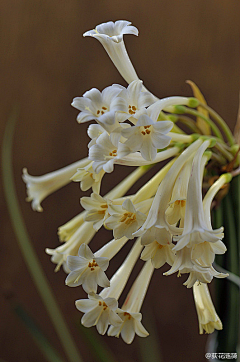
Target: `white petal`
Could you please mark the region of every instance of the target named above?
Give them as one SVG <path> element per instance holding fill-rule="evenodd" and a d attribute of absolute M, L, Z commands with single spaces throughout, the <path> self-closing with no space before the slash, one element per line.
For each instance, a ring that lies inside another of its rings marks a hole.
<path fill-rule="evenodd" d="M 81 323 L 86 327 L 90 327 L 94 326 L 99 315 L 101 313 L 102 307 L 101 307 L 98 305 L 90 311 L 83 315 L 82 320 L 81 318 Z"/>

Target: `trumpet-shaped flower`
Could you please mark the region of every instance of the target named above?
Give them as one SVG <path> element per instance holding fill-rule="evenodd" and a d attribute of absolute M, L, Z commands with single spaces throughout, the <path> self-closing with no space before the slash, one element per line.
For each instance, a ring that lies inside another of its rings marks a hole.
<path fill-rule="evenodd" d="M 72 106 L 77 109 L 81 111 L 77 117 L 77 122 L 82 123 L 87 122 L 92 120 L 96 120 L 101 126 L 106 127 L 115 123 L 115 111 L 122 110 L 121 106 L 120 109 L 116 103 L 116 98 L 119 93 L 123 88 L 122 86 L 118 85 L 113 85 L 104 89 L 101 93 L 98 89 L 94 88 L 84 93 L 83 97 L 77 97 L 73 99 Z"/>
<path fill-rule="evenodd" d="M 92 165 L 93 165 L 93 162 L 91 162 L 84 168 L 79 168 L 76 173 L 72 176 L 71 180 L 76 182 L 80 182 L 80 187 L 82 191 L 85 191 L 91 188 L 92 188 L 93 192 L 99 194 L 101 185 L 101 181 L 106 171 L 102 170 L 98 173 L 94 172 Z"/>
<path fill-rule="evenodd" d="M 145 263 L 145 264 L 131 288 L 121 309 L 117 310 L 117 312 L 123 321 L 121 326 L 110 326 L 108 333 L 108 335 L 113 336 L 119 337 L 120 333 L 125 343 L 131 344 L 136 334 L 142 337 L 147 337 L 149 334 L 143 326 L 141 322 L 142 316 L 140 310 L 146 294 L 154 269 L 150 261 Z"/>
<path fill-rule="evenodd" d="M 136 334 L 141 337 L 147 337 L 149 334 L 142 324 L 141 322 L 142 318 L 142 314 L 140 313 L 130 313 L 126 311 L 120 310 L 122 309 L 117 309 L 117 313 L 122 320 L 122 324 L 119 326 L 115 326 L 111 325 L 108 331 L 108 335 L 117 337 L 121 336 L 125 343 L 130 344 L 131 344 Z"/>
<path fill-rule="evenodd" d="M 88 293 L 92 292 L 96 293 L 98 285 L 102 287 L 109 287 L 110 285 L 108 278 L 104 272 L 108 268 L 109 262 L 107 258 L 101 257 L 96 257 L 89 248 L 87 244 L 82 244 L 79 249 L 78 256 L 68 256 L 67 261 L 67 265 L 70 271 L 71 271 L 67 277 L 65 282 L 67 286 L 73 287 L 77 286 L 82 285 L 83 289 Z"/>
<path fill-rule="evenodd" d="M 146 215 L 141 212 L 136 210 L 131 200 L 127 199 L 123 202 L 122 206 L 118 205 L 109 205 L 109 213 L 111 216 L 105 221 L 105 225 L 109 228 L 113 230 L 114 238 L 116 239 L 120 238 L 124 236 L 128 237 L 130 239 L 134 239 L 133 233 L 142 225 L 146 218 Z"/>
<path fill-rule="evenodd" d="M 118 155 L 118 149 L 119 145 L 118 143 L 114 143 L 114 144 L 111 142 L 110 137 L 107 132 L 104 132 L 104 133 L 100 135 L 96 141 L 96 144 L 92 146 L 89 150 L 89 159 L 94 161 L 92 166 L 94 171 L 94 172 L 98 173 L 102 170 L 103 170 L 108 173 L 112 173 L 114 166 L 114 162 Z"/>
<path fill-rule="evenodd" d="M 78 300 L 75 303 L 77 309 L 84 313 L 84 314 L 80 322 L 86 327 L 96 326 L 97 329 L 100 334 L 104 335 L 106 332 L 109 324 L 116 326 L 121 325 L 122 321 L 120 317 L 116 314 L 116 310 L 118 306 L 118 301 L 114 298 L 106 298 L 104 299 L 100 296 L 92 292 L 88 294 L 88 300 L 84 299 Z"/>
<path fill-rule="evenodd" d="M 141 258 L 143 261 L 151 260 L 152 262 L 153 267 L 157 269 L 161 267 L 166 263 L 170 264 L 168 265 L 173 265 L 175 256 L 172 250 L 173 244 L 168 245 L 170 244 L 163 245 L 159 244 L 156 240 L 145 246 L 144 250 L 142 251 Z"/>
<path fill-rule="evenodd" d="M 145 107 L 147 107 L 155 102 L 155 97 L 151 93 L 143 91 L 143 85 L 141 80 L 135 80 L 129 84 L 128 88 L 123 90 L 119 93 L 118 98 L 119 104 L 121 101 L 122 107 L 122 111 L 116 113 L 116 117 L 118 122 L 122 122 L 128 119 L 135 124 L 138 118 L 139 113 L 146 109 Z"/>
<path fill-rule="evenodd" d="M 67 258 L 70 255 L 77 256 L 80 245 L 84 243 L 88 244 L 96 233 L 91 222 L 83 222 L 78 228 L 64 244 L 59 246 L 55 249 L 46 248 L 46 253 L 51 255 L 51 261 L 57 265 L 54 271 L 58 271 L 62 265 L 65 271 L 69 273 L 70 271 L 66 264 Z"/>
<path fill-rule="evenodd" d="M 22 175 L 23 180 L 26 184 L 27 190 L 27 201 L 32 201 L 31 206 L 32 204 L 32 209 L 40 212 L 43 211 L 41 203 L 47 196 L 64 186 L 71 182 L 71 178 L 76 171 L 80 167 L 84 167 L 89 163 L 89 159 L 85 158 L 61 169 L 41 176 L 33 176 L 29 175 L 26 168 L 23 169 L 23 177 Z"/>
<path fill-rule="evenodd" d="M 177 236 L 173 239 L 177 240 L 177 243 L 173 250 L 176 251 L 180 250 L 186 246 L 191 247 L 196 244 L 205 242 L 206 241 L 211 242 L 215 242 L 223 238 L 223 227 L 213 231 L 211 227 L 210 229 L 207 224 L 205 219 L 202 200 L 201 173 L 201 161 L 203 154 L 205 150 L 209 145 L 211 141 L 205 141 L 199 149 L 196 154 L 193 160 L 192 170 L 189 182 L 188 189 L 186 205 L 186 211 L 184 224 L 184 228 L 183 232 L 181 236 Z"/>
<path fill-rule="evenodd" d="M 82 36 L 90 36 L 95 38 L 100 41 L 103 46 L 119 72 L 129 85 L 133 81 L 138 79 L 136 72 L 130 60 L 125 47 L 123 39 L 123 34 L 129 34 L 138 35 L 138 31 L 136 27 L 131 26 L 131 22 L 120 20 L 113 23 L 112 21 L 98 25 L 95 29 L 85 32 Z"/>
<path fill-rule="evenodd" d="M 162 149 L 168 146 L 172 138 L 166 135 L 166 133 L 170 132 L 174 124 L 170 121 L 164 121 L 154 122 L 147 114 L 142 114 L 139 118 L 135 126 L 122 130 L 122 134 L 127 140 L 123 145 L 132 152 L 140 151 L 142 157 L 148 161 L 153 161 L 156 157 L 158 149 Z M 118 156 L 121 157 L 121 154 Z"/>
<path fill-rule="evenodd" d="M 185 273 L 189 273 L 189 276 L 187 280 L 184 284 L 187 288 L 191 288 L 195 282 L 210 283 L 214 277 L 223 278 L 227 276 L 227 274 L 220 273 L 215 270 L 211 265 L 204 265 L 201 260 L 197 259 L 193 259 L 192 254 L 192 248 L 186 247 L 176 252 L 175 259 L 171 269 L 163 274 L 168 276 L 178 271 L 180 275 Z"/>
<path fill-rule="evenodd" d="M 82 212 L 76 216 L 69 221 L 58 228 L 58 232 L 59 240 L 63 242 L 69 240 L 70 238 L 84 222 L 84 218 L 85 212 Z"/>
<path fill-rule="evenodd" d="M 167 221 L 166 216 L 166 212 L 169 202 L 171 199 L 172 191 L 178 175 L 182 168 L 188 160 L 192 155 L 198 149 L 202 142 L 201 140 L 197 140 L 185 150 L 181 154 L 171 167 L 162 181 L 159 186 L 155 196 L 151 207 L 146 220 L 142 226 L 134 235 L 144 237 L 144 233 L 150 232 L 151 236 L 151 228 L 155 227 L 159 228 L 159 235 L 161 239 L 158 238 L 157 241 L 163 246 L 166 242 L 167 239 L 170 243 L 172 238 L 172 234 L 176 234 L 181 233 L 181 229 L 171 226 Z M 151 238 L 151 241 L 154 241 L 154 238 Z"/>
<path fill-rule="evenodd" d="M 87 133 L 91 140 L 88 145 L 88 149 L 89 148 L 96 143 L 97 138 L 103 133 L 104 133 L 105 130 L 101 125 L 97 124 L 91 124 L 88 128 Z"/>
<path fill-rule="evenodd" d="M 202 334 L 204 330 L 207 333 L 212 333 L 215 329 L 220 330 L 222 329 L 222 324 L 220 319 L 217 314 L 215 309 L 210 295 L 209 290 L 207 285 L 203 283 L 204 284 L 195 283 L 193 286 L 193 293 L 198 317 L 199 325 L 199 333 Z"/>
<path fill-rule="evenodd" d="M 91 197 L 82 197 L 80 201 L 82 206 L 87 210 L 87 212 L 85 216 L 85 220 L 87 221 L 91 221 L 93 222 L 93 226 L 96 231 L 100 229 L 109 215 L 108 212 L 108 206 L 111 201 L 105 199 L 99 195 L 92 192 Z"/>

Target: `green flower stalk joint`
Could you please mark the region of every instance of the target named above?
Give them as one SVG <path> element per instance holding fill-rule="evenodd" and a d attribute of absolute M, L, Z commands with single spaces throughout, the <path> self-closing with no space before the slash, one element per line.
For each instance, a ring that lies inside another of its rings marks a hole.
<path fill-rule="evenodd" d="M 180 276 L 187 273 L 187 279 L 183 284 L 188 288 L 192 288 L 199 322 L 199 332 L 211 333 L 216 329 L 222 329 L 222 324 L 214 308 L 207 285 L 214 278 L 225 278 L 229 274 L 218 272 L 213 266 L 216 255 L 222 255 L 227 251 L 223 241 L 224 233 L 223 226 L 213 229 L 211 221 L 211 210 L 216 195 L 219 203 L 220 192 L 239 172 L 238 147 L 230 130 L 221 117 L 207 105 L 200 91 L 193 82 L 188 81 L 192 88 L 195 98 L 176 96 L 159 99 L 146 89 L 137 74 L 128 56 L 123 39 L 124 34 L 138 35 L 138 30 L 127 21 L 117 21 L 102 24 L 83 34 L 98 39 L 123 77 L 129 84 L 127 88 L 117 84 L 110 85 L 101 92 L 94 88 L 73 99 L 72 105 L 81 112 L 77 116 L 78 123 L 96 121 L 89 126 L 87 133 L 90 139 L 88 157 L 61 170 L 39 177 L 29 176 L 25 168 L 23 178 L 27 186 L 28 201 L 32 201 L 33 210 L 42 211 L 41 203 L 45 197 L 71 181 L 79 182 L 82 190 L 92 189 L 91 197 L 82 197 L 80 201 L 84 211 L 58 229 L 59 237 L 62 245 L 53 250 L 46 249 L 58 271 L 62 265 L 67 275 L 65 284 L 71 287 L 82 286 L 89 298 L 75 301 L 77 309 L 84 313 L 81 323 L 86 327 L 95 326 L 100 334 L 121 337 L 128 344 L 133 341 L 135 334 L 144 338 L 149 335 L 142 323 L 141 307 L 154 271 L 167 263 L 170 268 L 164 275 L 176 273 Z M 129 166 L 139 166 L 129 176 L 106 195 L 101 197 L 100 192 L 105 173 L 113 173 L 115 164 Z M 126 192 L 149 168 L 163 160 L 169 160 L 136 194 L 125 196 Z M 107 277 L 107 269 L 112 258 L 125 246 L 123 245 L 137 238 L 128 256 L 111 278 Z M 113 232 L 113 239 L 93 253 L 89 246 L 92 238 L 102 226 Z M 143 262 L 143 267 L 132 286 L 122 308 L 118 304 L 118 300 L 139 257 Z M 187 134 L 181 129 L 182 123 L 195 133 Z M 99 287 L 104 288 L 98 295 Z"/>

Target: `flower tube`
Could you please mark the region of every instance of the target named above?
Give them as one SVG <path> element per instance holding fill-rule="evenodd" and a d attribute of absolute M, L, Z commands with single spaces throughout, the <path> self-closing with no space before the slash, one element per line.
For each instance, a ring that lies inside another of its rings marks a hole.
<path fill-rule="evenodd" d="M 136 333 L 139 337 L 147 337 L 149 334 L 143 326 L 141 322 L 142 316 L 140 310 L 146 294 L 154 269 L 150 261 L 145 263 L 145 264 L 134 283 L 121 309 L 118 309 L 117 312 L 123 321 L 121 325 L 117 326 L 110 326 L 108 333 L 109 336 L 114 336 L 119 337 L 120 333 L 124 341 L 128 344 L 132 343 Z"/>
<path fill-rule="evenodd" d="M 220 319 L 217 314 L 212 301 L 207 284 L 201 283 L 195 283 L 193 286 L 193 294 L 199 322 L 199 333 L 202 334 L 204 330 L 207 334 L 214 332 L 215 329 L 220 330 L 222 329 L 222 324 Z"/>
<path fill-rule="evenodd" d="M 123 35 L 126 34 L 138 35 L 138 30 L 135 26 L 131 26 L 131 22 L 120 20 L 113 23 L 112 21 L 98 25 L 95 29 L 85 32 L 82 36 L 90 36 L 96 38 L 103 46 L 112 61 L 122 76 L 129 84 L 133 81 L 139 79 L 127 53 L 123 39 Z"/>
<path fill-rule="evenodd" d="M 26 184 L 27 190 L 27 201 L 32 201 L 31 205 L 33 210 L 41 212 L 42 210 L 41 203 L 47 196 L 56 191 L 67 184 L 71 182 L 71 178 L 79 167 L 84 167 L 89 164 L 89 160 L 86 158 L 83 159 L 63 168 L 41 176 L 33 176 L 29 175 L 26 168 L 23 169 L 23 177 L 22 175 L 23 180 Z"/>

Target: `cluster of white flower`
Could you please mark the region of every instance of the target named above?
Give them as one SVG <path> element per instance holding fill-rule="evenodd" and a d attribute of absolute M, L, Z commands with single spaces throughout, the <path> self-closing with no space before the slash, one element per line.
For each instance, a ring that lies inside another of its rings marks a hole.
<path fill-rule="evenodd" d="M 23 177 L 28 189 L 28 200 L 32 202 L 32 208 L 42 212 L 41 202 L 47 195 L 71 181 L 80 182 L 80 186 L 83 191 L 92 188 L 93 192 L 90 197 L 81 197 L 81 206 L 86 209 L 59 229 L 59 239 L 65 243 L 53 250 L 46 249 L 58 271 L 62 264 L 67 274 L 66 285 L 73 287 L 81 285 L 88 295 L 88 299 L 76 300 L 76 307 L 83 313 L 82 324 L 87 327 L 95 326 L 100 334 L 108 333 L 109 336 L 121 336 L 126 343 L 132 343 L 135 334 L 145 338 L 148 334 L 141 322 L 142 317 L 140 310 L 154 270 L 158 269 L 166 263 L 171 267 L 165 274 L 189 274 L 184 284 L 189 288 L 193 287 L 201 334 L 204 330 L 208 333 L 223 328 L 211 300 L 207 285 L 215 277 L 220 278 L 228 276 L 215 270 L 212 265 L 216 254 L 223 254 L 227 250 L 223 242 L 223 227 L 213 231 L 211 223 L 211 206 L 216 193 L 233 178 L 230 173 L 221 174 L 202 197 L 202 183 L 207 163 L 218 156 L 214 147 L 220 143 L 227 147 L 222 138 L 216 137 L 216 126 L 213 127 L 214 138 L 209 132 L 206 136 L 202 133 L 188 135 L 173 123 L 174 115 L 185 110 L 197 108 L 199 103 L 198 99 L 176 96 L 159 99 L 150 93 L 139 79 L 128 56 L 123 40 L 124 33 L 138 35 L 138 30 L 127 21 L 115 21 L 102 24 L 84 34 L 98 39 L 102 44 L 122 76 L 129 84 L 128 88 L 115 84 L 107 87 L 102 92 L 94 88 L 88 91 L 81 97 L 74 98 L 72 105 L 80 111 L 77 119 L 79 123 L 96 121 L 88 127 L 88 134 L 90 138 L 88 158 L 63 169 L 41 177 L 29 176 L 25 169 Z M 101 183 L 105 173 L 113 172 L 114 164 L 136 166 L 140 166 L 105 196 L 100 195 Z M 134 183 L 154 164 L 173 157 L 166 165 L 134 195 L 124 196 Z M 127 242 L 135 244 L 121 266 L 110 279 L 105 274 L 110 261 Z M 88 245 L 94 235 L 102 226 L 113 231 L 113 239 L 93 254 Z M 126 299 L 121 308 L 118 307 L 118 300 L 139 257 L 145 262 L 142 269 L 131 288 Z M 234 147 L 230 150 L 234 159 Z M 102 291 L 98 294 L 98 287 L 103 287 Z"/>

